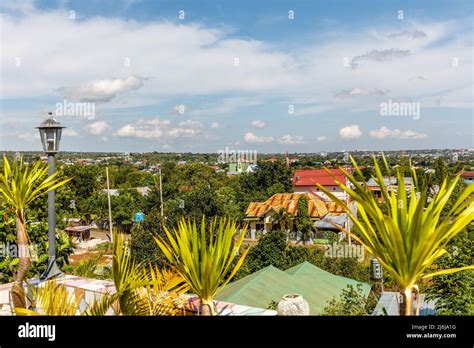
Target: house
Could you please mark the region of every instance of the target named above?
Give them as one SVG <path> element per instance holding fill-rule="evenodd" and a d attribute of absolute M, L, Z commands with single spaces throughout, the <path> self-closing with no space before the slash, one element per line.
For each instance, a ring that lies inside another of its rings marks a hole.
<path fill-rule="evenodd" d="M 347 286 L 352 285 L 355 289 L 359 283 L 362 288 L 362 296 L 368 297 L 371 287 L 369 284 L 361 282 L 348 278 L 332 274 L 308 262 L 304 262 L 285 271 L 283 271 L 273 266 L 269 266 L 225 286 L 223 290 L 216 296 L 216 300 L 230 302 L 246 306 L 261 308 L 267 308 L 272 301 L 279 302 L 282 297 L 287 294 L 300 294 L 308 302 L 311 315 L 319 315 L 332 299 L 339 297 Z"/>
<path fill-rule="evenodd" d="M 73 226 L 65 228 L 65 231 L 69 237 L 72 237 L 82 241 L 91 239 L 90 238 L 90 233 L 91 227 L 89 226 Z"/>
<path fill-rule="evenodd" d="M 329 200 L 331 199 L 316 186 L 319 184 L 331 192 L 340 199 L 344 200 L 348 199 L 346 193 L 337 185 L 336 180 L 346 185 L 347 183 L 346 177 L 340 169 L 329 169 L 329 173 L 324 169 L 311 169 L 309 170 L 296 170 L 293 177 L 293 192 L 298 193 L 313 193 L 323 200 Z"/>
<path fill-rule="evenodd" d="M 367 187 L 379 198 L 382 198 L 382 195 L 380 186 L 378 182 L 372 178 L 366 182 Z M 385 187 L 387 187 L 388 191 L 395 190 L 398 188 L 398 181 L 396 177 L 383 177 L 383 183 Z M 406 190 L 410 190 L 413 183 L 413 179 L 410 177 L 405 177 L 404 179 L 404 183 Z"/>
<path fill-rule="evenodd" d="M 302 197 L 306 197 L 308 204 L 308 214 L 311 219 L 316 222 L 322 221 L 327 223 L 323 225 L 315 225 L 315 229 L 326 229 L 338 231 L 338 228 L 328 221 L 333 220 L 338 216 L 340 217 L 337 223 L 341 223 L 341 227 L 346 227 L 347 215 L 343 212 L 343 208 L 334 202 L 326 202 L 311 193 L 280 193 L 272 196 L 264 202 L 250 202 L 246 212 L 245 221 L 249 222 L 252 237 L 256 231 L 262 231 L 265 233 L 272 230 L 274 226 L 279 224 L 278 219 L 278 215 L 281 209 L 284 209 L 293 219 L 297 213 L 298 200 Z"/>
<path fill-rule="evenodd" d="M 474 183 L 474 171 L 462 171 L 460 175 L 463 180 L 464 178 L 464 182 L 469 185 L 470 184 Z"/>
<path fill-rule="evenodd" d="M 137 192 L 141 194 L 142 196 L 146 197 L 150 193 L 151 189 L 152 188 L 146 187 L 136 187 Z M 103 189 L 102 192 L 106 193 L 110 193 L 111 196 L 119 196 L 121 190 L 119 189 Z"/>
<path fill-rule="evenodd" d="M 252 173 L 257 169 L 257 165 L 252 163 L 245 162 L 241 162 L 240 160 L 236 163 L 230 163 L 229 165 L 229 169 L 227 173 L 229 175 L 234 175 L 244 173 Z"/>

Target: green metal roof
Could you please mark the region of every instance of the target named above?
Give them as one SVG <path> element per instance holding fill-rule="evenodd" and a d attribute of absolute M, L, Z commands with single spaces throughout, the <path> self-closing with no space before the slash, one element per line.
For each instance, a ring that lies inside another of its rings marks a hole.
<path fill-rule="evenodd" d="M 356 280 L 335 275 L 321 269 L 307 262 L 304 262 L 286 271 L 282 271 L 272 266 L 269 266 L 226 286 L 218 295 L 215 299 L 253 307 L 267 308 L 271 301 L 273 300 L 278 302 L 285 294 L 294 293 L 302 295 L 309 304 L 310 308 L 310 314 L 316 315 L 321 313 L 322 309 L 327 306 L 327 302 L 340 295 L 343 289 L 350 285 L 356 286 L 359 282 L 362 285 L 363 292 L 366 297 L 371 289 L 369 284 L 356 281 Z"/>

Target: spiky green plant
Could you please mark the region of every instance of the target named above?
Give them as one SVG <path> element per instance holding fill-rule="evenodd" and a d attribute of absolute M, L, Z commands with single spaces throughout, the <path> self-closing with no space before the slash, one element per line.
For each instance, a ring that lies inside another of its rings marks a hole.
<path fill-rule="evenodd" d="M 222 218 L 218 221 L 215 217 L 209 224 L 210 228 L 206 229 L 206 221 L 204 215 L 199 230 L 195 221 L 181 219 L 177 227 L 170 231 L 167 227 L 164 228 L 167 240 L 161 237 L 155 237 L 156 242 L 170 263 L 184 279 L 189 286 L 192 292 L 199 296 L 201 304 L 201 311 L 203 315 L 217 315 L 213 300 L 216 295 L 232 278 L 241 266 L 248 252 L 249 248 L 241 254 L 236 263 L 234 262 L 244 238 L 247 227 L 238 232 L 236 221 L 232 219 Z"/>
<path fill-rule="evenodd" d="M 16 231 L 17 245 L 20 251 L 19 263 L 18 270 L 14 278 L 14 283 L 12 287 L 12 300 L 14 307 L 26 308 L 26 301 L 23 284 L 31 264 L 31 259 L 28 252 L 29 238 L 26 228 L 25 209 L 30 203 L 42 195 L 63 185 L 68 182 L 70 178 L 62 179 L 58 178 L 56 173 L 51 176 L 47 177 L 48 165 L 40 161 L 38 161 L 32 165 L 25 165 L 22 158 L 18 161 L 14 160 L 11 167 L 7 157 L 3 155 L 3 172 L 0 172 L 0 201 L 4 201 L 15 210 L 16 218 Z"/>
<path fill-rule="evenodd" d="M 365 247 L 368 252 L 376 257 L 385 269 L 397 282 L 404 297 L 404 315 L 412 315 L 413 292 L 418 290 L 419 281 L 437 275 L 448 274 L 470 269 L 474 269 L 474 265 L 458 268 L 433 271 L 432 266 L 434 261 L 446 253 L 446 247 L 450 240 L 455 236 L 474 219 L 474 185 L 469 185 L 460 195 L 446 215 L 441 214 L 452 194 L 459 179 L 459 175 L 449 180 L 445 178 L 436 193 L 430 192 L 427 184 L 420 185 L 414 168 L 410 162 L 410 169 L 413 183 L 408 193 L 403 178 L 403 173 L 397 168 L 395 172 L 398 183 L 397 189 L 385 185 L 379 164 L 374 155 L 375 179 L 380 186 L 382 197 L 381 203 L 368 188 L 357 180 L 363 177 L 354 159 L 350 158 L 355 169 L 356 177 L 341 168 L 350 183 L 346 185 L 336 180 L 339 185 L 358 206 L 358 214 L 353 212 L 348 204 L 320 185 L 317 186 L 332 199 L 342 206 L 354 224 L 356 234 L 344 230 Z M 386 173 L 392 173 L 384 156 L 382 157 Z"/>
<path fill-rule="evenodd" d="M 114 252 L 113 269 L 113 279 L 116 290 L 106 294 L 100 299 L 91 304 L 80 314 L 92 316 L 104 316 L 112 308 L 117 315 L 143 316 L 148 315 L 176 315 L 182 313 L 181 306 L 184 300 L 181 295 L 185 293 L 188 289 L 181 276 L 171 270 L 161 270 L 151 265 L 146 266 L 142 263 L 137 263 L 132 259 L 123 235 L 115 232 L 113 248 Z M 32 309 L 15 308 L 14 312 L 18 315 L 77 315 L 81 298 L 72 293 L 68 293 L 66 287 L 52 280 L 39 287 L 32 289 L 33 296 L 29 299 L 32 304 Z"/>
<path fill-rule="evenodd" d="M 147 267 L 144 263 L 139 263 L 133 260 L 128 243 L 125 239 L 123 234 L 114 231 L 112 275 L 115 288 L 115 292 L 106 296 L 86 310 L 86 315 L 105 315 L 110 308 L 114 309 L 115 313 L 123 315 L 177 315 L 180 311 L 178 307 L 180 295 L 187 291 L 187 287 L 183 285 L 183 279 L 175 273 L 168 271 L 163 271 L 151 265 Z"/>
<path fill-rule="evenodd" d="M 81 299 L 77 297 L 74 293 L 69 293 L 64 285 L 56 282 L 54 279 L 46 282 L 42 286 L 34 287 L 30 287 L 32 294 L 30 301 L 34 309 L 14 308 L 15 315 L 42 315 L 61 316 L 76 315 L 79 309 Z"/>

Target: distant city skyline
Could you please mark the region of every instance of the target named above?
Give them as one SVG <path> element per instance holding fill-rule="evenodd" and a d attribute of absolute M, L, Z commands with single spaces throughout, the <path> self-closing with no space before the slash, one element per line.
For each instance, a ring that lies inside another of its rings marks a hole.
<path fill-rule="evenodd" d="M 0 25 L 2 32 L 0 99 L 0 150 L 41 151 L 41 145 L 35 127 L 52 111 L 66 128 L 61 145 L 63 151 L 96 152 L 182 152 L 215 153 L 224 148 L 256 150 L 260 153 L 310 153 L 364 150 L 474 149 L 472 34 L 473 6 L 472 1 L 402 1 L 398 3 L 373 1 L 240 1 L 235 3 L 224 1 L 24 1 L 20 3 L 8 0 L 0 3 Z"/>

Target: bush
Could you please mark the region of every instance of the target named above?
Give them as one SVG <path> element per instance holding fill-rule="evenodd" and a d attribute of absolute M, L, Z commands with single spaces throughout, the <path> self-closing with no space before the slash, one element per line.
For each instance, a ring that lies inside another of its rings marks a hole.
<path fill-rule="evenodd" d="M 148 215 L 143 223 L 135 223 L 132 228 L 131 233 L 131 252 L 133 257 L 139 262 L 150 262 L 156 264 L 160 267 L 166 267 L 167 265 L 165 256 L 159 248 L 153 237 L 157 235 L 161 235 L 164 236 L 164 230 L 162 224 L 161 216 L 159 211 L 154 211 Z"/>
<path fill-rule="evenodd" d="M 293 267 L 301 263 L 306 261 L 311 263 L 318 267 L 331 273 L 364 282 L 370 282 L 370 265 L 359 262 L 356 258 L 332 258 L 326 257 L 323 249 L 300 246 L 287 246 L 286 233 L 282 231 L 271 231 L 262 236 L 256 245 L 252 247 L 244 263 L 234 279 L 236 280 L 255 272 L 270 265 L 283 270 Z"/>
<path fill-rule="evenodd" d="M 355 316 L 370 315 L 375 307 L 376 301 L 374 297 L 370 295 L 367 298 L 362 294 L 362 285 L 358 284 L 356 288 L 349 284 L 342 292 L 339 299 L 334 298 L 333 300 L 329 301 L 327 306 L 322 310 L 322 315 L 335 316 Z"/>
<path fill-rule="evenodd" d="M 278 268 L 284 268 L 287 262 L 286 257 L 287 242 L 285 232 L 279 231 L 273 231 L 263 235 L 256 246 L 253 247 L 248 254 L 246 260 L 249 272 L 252 273 L 271 265 Z"/>

